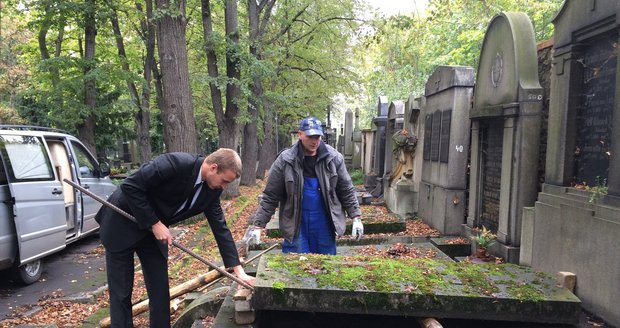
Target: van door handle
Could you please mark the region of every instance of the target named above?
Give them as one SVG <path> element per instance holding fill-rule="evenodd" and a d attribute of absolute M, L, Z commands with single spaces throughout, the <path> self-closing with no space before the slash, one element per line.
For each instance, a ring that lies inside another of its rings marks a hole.
<path fill-rule="evenodd" d="M 52 194 L 57 195 L 58 195 L 62 194 L 62 190 L 60 190 L 56 188 L 54 188 L 54 191 L 53 189 Z"/>
<path fill-rule="evenodd" d="M 84 189 L 89 189 L 90 187 L 90 186 L 86 184 L 84 185 L 83 186 Z"/>

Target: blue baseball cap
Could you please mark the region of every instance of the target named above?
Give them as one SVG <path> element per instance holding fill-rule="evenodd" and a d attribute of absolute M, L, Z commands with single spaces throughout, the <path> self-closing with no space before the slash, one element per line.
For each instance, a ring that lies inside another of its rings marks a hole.
<path fill-rule="evenodd" d="M 302 120 L 301 120 L 300 124 L 299 131 L 303 131 L 307 136 L 317 136 L 315 135 L 323 136 L 322 126 L 321 125 L 321 121 L 314 117 L 310 117 Z"/>

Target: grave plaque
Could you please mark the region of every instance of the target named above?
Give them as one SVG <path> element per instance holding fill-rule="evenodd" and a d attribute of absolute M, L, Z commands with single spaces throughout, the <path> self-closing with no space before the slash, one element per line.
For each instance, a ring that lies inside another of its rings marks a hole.
<path fill-rule="evenodd" d="M 499 215 L 502 159 L 503 131 L 503 125 L 501 120 L 492 120 L 483 128 L 481 141 L 482 154 L 483 176 L 482 181 L 481 216 L 480 223 L 495 233 L 497 233 Z"/>
<path fill-rule="evenodd" d="M 430 145 L 430 161 L 438 161 L 439 159 L 440 136 L 441 132 L 441 112 L 438 110 L 433 113 L 432 122 L 432 127 Z M 448 132 L 449 134 L 449 129 Z"/>
<path fill-rule="evenodd" d="M 578 183 L 586 183 L 590 186 L 597 185 L 597 176 L 600 180 L 607 178 L 609 171 L 609 161 L 611 153 L 611 139 L 616 83 L 617 43 L 617 34 L 611 34 L 592 43 L 586 50 L 584 56 L 584 64 L 582 105 L 577 108 L 577 130 L 575 154 L 575 177 Z"/>
<path fill-rule="evenodd" d="M 441 115 L 441 121 L 440 144 L 440 159 L 439 157 L 440 162 L 446 163 L 448 162 L 450 141 L 450 130 L 452 111 L 450 110 L 444 110 Z"/>
<path fill-rule="evenodd" d="M 427 114 L 425 118 L 424 137 L 423 158 L 425 160 L 430 160 L 431 139 L 432 123 L 432 114 Z"/>

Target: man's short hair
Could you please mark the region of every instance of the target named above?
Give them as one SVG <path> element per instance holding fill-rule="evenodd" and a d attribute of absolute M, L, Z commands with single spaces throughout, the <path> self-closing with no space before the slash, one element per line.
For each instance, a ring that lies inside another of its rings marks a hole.
<path fill-rule="evenodd" d="M 217 174 L 227 170 L 232 170 L 235 174 L 238 179 L 241 175 L 242 169 L 242 164 L 241 159 L 238 154 L 234 150 L 227 148 L 219 148 L 219 149 L 210 154 L 205 158 L 205 162 L 209 164 L 218 164 Z"/>

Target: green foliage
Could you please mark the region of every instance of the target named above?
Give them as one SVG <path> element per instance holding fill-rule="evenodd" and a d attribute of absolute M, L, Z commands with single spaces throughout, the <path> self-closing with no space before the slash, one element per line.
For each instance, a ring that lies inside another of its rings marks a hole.
<path fill-rule="evenodd" d="M 593 186 L 586 186 L 586 191 L 590 191 L 589 202 L 589 203 L 593 203 L 599 199 L 602 195 L 606 195 L 608 192 L 607 178 L 602 178 L 598 175 L 595 180 L 596 180 L 596 184 Z"/>
<path fill-rule="evenodd" d="M 238 2 L 239 45 L 229 50 L 240 60 L 241 80 L 231 80 L 226 77 L 226 39 L 224 29 L 224 1 L 210 1 L 214 34 L 204 41 L 200 0 L 188 0 L 185 21 L 192 97 L 200 148 L 207 151 L 217 146 L 218 131 L 208 83 L 214 83 L 224 95 L 228 84 L 240 85 L 242 97 L 236 100 L 241 110 L 236 122 L 243 123 L 253 120 L 247 112 L 254 77 L 262 82 L 264 93 L 261 99 L 256 100 L 259 111 L 258 134 L 262 137 L 262 120 L 275 118 L 265 112 L 266 104 L 276 112 L 279 132 L 293 129 L 301 117 L 314 115 L 324 119 L 329 105 L 336 114 L 352 100 L 361 104 L 363 126 L 368 126 L 375 112 L 377 95 L 387 95 L 389 100 L 405 100 L 412 94 L 420 95 L 430 73 L 440 64 L 476 65 L 485 30 L 492 16 L 502 11 L 521 10 L 527 12 L 534 23 L 537 41 L 551 37 L 552 28 L 549 23 L 562 1 L 495 0 L 491 1 L 463 0 L 430 0 L 426 16 L 402 16 L 366 18 L 367 8 L 364 0 L 322 1 L 277 1 L 263 36 L 255 40 L 249 40 L 246 2 Z M 84 61 L 84 14 L 87 3 L 68 0 L 22 2 L 7 0 L 0 3 L 2 7 L 0 45 L 0 106 L 16 111 L 26 123 L 61 128 L 74 133 L 86 117 L 95 116 L 97 145 L 101 149 L 114 149 L 116 140 L 135 138 L 135 116 L 137 108 L 127 85 L 128 80 L 142 87 L 145 43 L 141 22 L 154 24 L 163 16 L 181 17 L 177 0 L 166 8 L 154 8 L 154 18 L 146 22 L 144 2 L 97 2 L 96 12 L 97 30 L 95 61 Z M 157 104 L 155 82 L 150 83 L 151 139 L 154 153 L 164 152 L 162 122 Z M 95 77 L 98 97 L 94 111 L 84 105 L 84 80 Z M 205 44 L 213 45 L 218 57 L 219 76 L 213 79 L 207 72 Z M 125 46 L 126 60 L 120 56 L 111 24 L 112 8 L 116 11 Z M 249 53 L 250 45 L 256 46 L 262 55 L 255 57 Z M 42 59 L 41 45 L 49 52 L 49 59 Z M 45 37 L 39 45 L 38 36 Z M 92 68 L 85 77 L 84 70 Z"/>
<path fill-rule="evenodd" d="M 425 14 L 421 16 L 408 16 L 376 17 L 369 22 L 368 32 L 362 36 L 355 49 L 356 67 L 362 78 L 364 96 L 361 100 L 367 110 L 362 111 L 363 125 L 370 128 L 371 118 L 376 115 L 377 97 L 381 95 L 387 96 L 389 101 L 398 100 L 406 101 L 411 94 L 418 96 L 423 95 L 426 81 L 438 65 L 459 65 L 477 67 L 478 59 L 488 24 L 495 15 L 507 11 L 521 11 L 526 13 L 532 21 L 537 41 L 543 41 L 552 37 L 553 27 L 550 21 L 558 11 L 564 0 L 494 0 L 490 1 L 468 0 L 430 0 Z"/>
<path fill-rule="evenodd" d="M 483 226 L 482 225 L 482 229 L 478 228 L 471 229 L 473 233 L 474 231 L 474 235 L 470 236 L 470 239 L 476 242 L 477 246 L 485 248 L 487 248 L 495 243 L 496 237 L 496 235 L 492 233 L 492 231 Z"/>
<path fill-rule="evenodd" d="M 353 185 L 360 185 L 364 184 L 364 177 L 365 177 L 362 169 L 355 169 L 350 172 L 351 180 L 352 178 Z"/>

